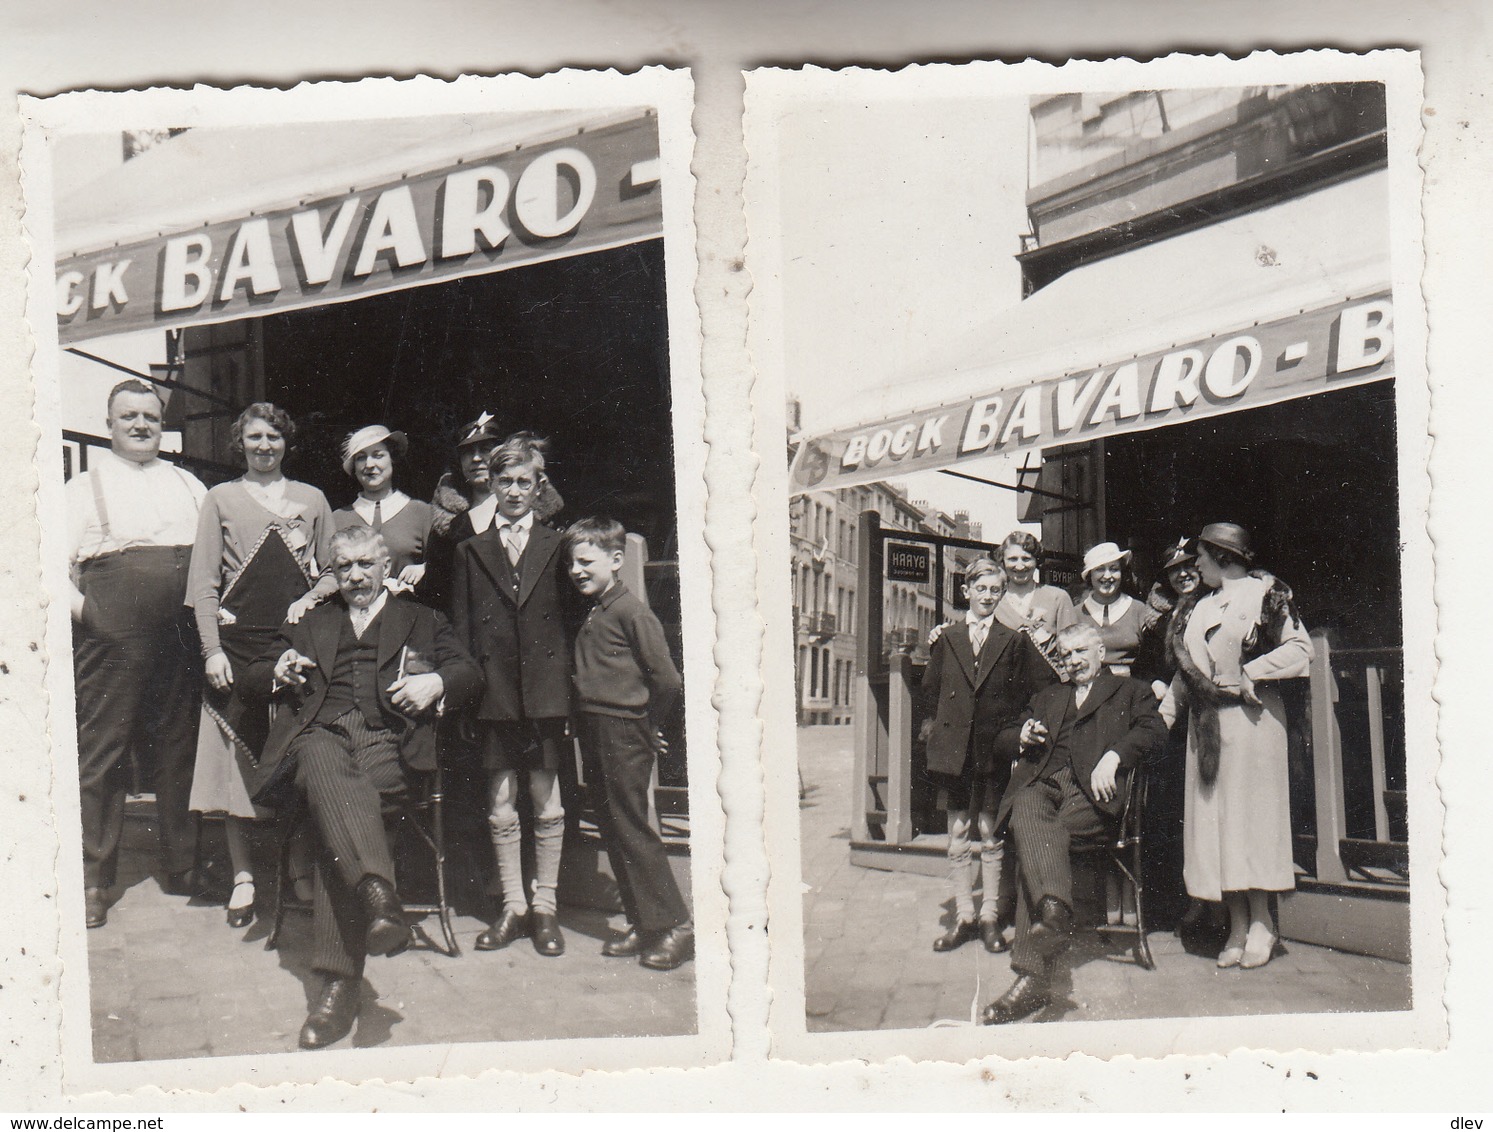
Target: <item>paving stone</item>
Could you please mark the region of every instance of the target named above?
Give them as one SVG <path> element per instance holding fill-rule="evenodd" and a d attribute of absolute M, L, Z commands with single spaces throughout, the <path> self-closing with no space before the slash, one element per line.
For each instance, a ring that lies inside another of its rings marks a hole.
<path fill-rule="evenodd" d="M 845 818 L 852 762 L 852 737 L 850 728 L 812 727 L 799 729 L 799 762 L 811 792 L 801 807 L 804 879 L 812 887 L 804 898 L 808 1027 L 812 1032 L 910 1025 L 918 1014 L 913 994 L 929 994 L 936 1017 L 967 1023 L 972 999 L 982 1005 L 1002 993 L 1012 980 L 1008 955 L 990 956 L 974 943 L 950 955 L 934 955 L 930 943 L 951 908 L 945 879 L 849 866 Z M 1291 942 L 1268 967 L 1254 972 L 1219 971 L 1211 957 L 1188 954 L 1173 933 L 1151 933 L 1150 945 L 1159 970 L 1147 972 L 1134 964 L 1122 942 L 1106 945 L 1093 936 L 1082 936 L 1055 985 L 1063 1000 L 1039 1018 L 1095 1019 L 1408 1009 L 1411 1000 L 1409 966 Z"/>

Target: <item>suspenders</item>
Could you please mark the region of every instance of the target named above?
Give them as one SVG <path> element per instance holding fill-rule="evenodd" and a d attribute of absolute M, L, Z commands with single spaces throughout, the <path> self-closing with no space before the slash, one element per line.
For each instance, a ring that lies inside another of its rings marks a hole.
<path fill-rule="evenodd" d="M 99 467 L 96 465 L 89 469 L 88 474 L 101 530 L 100 545 L 106 543 L 110 536 L 110 526 L 101 475 Z M 191 499 L 191 492 L 185 475 L 176 464 L 168 464 L 176 475 Z"/>

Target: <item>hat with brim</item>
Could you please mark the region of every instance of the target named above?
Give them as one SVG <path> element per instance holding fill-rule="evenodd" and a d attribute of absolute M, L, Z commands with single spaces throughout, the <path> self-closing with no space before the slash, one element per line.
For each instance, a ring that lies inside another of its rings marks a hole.
<path fill-rule="evenodd" d="M 383 425 L 369 425 L 349 434 L 344 443 L 342 453 L 342 467 L 349 476 L 353 475 L 355 457 L 360 453 L 378 444 L 382 444 L 388 448 L 396 460 L 403 457 L 407 450 L 408 444 L 406 434 L 399 431 L 392 431 Z"/>
<path fill-rule="evenodd" d="M 458 449 L 475 444 L 500 443 L 503 438 L 498 431 L 496 420 L 490 413 L 483 412 L 480 416 L 462 427 L 458 434 L 456 445 Z"/>
<path fill-rule="evenodd" d="M 1250 547 L 1249 533 L 1239 524 L 1225 522 L 1207 524 L 1198 537 L 1198 542 L 1230 552 L 1248 563 L 1253 561 L 1254 555 Z"/>
<path fill-rule="evenodd" d="M 1130 550 L 1123 550 L 1114 542 L 1103 542 L 1092 547 L 1085 553 L 1081 574 L 1086 579 L 1091 572 L 1099 567 L 1107 564 L 1124 562 L 1130 558 L 1131 554 Z"/>
<path fill-rule="evenodd" d="M 1189 537 L 1184 536 L 1173 546 L 1169 548 L 1165 553 L 1161 568 L 1163 572 L 1169 571 L 1175 567 L 1188 562 L 1196 562 L 1196 553 L 1191 549 Z"/>

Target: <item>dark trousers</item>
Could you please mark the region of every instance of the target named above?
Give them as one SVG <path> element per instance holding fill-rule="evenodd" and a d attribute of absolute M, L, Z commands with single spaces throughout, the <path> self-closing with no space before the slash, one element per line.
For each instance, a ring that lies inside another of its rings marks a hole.
<path fill-rule="evenodd" d="M 1040 954 L 1031 946 L 1030 933 L 1033 911 L 1044 897 L 1054 897 L 1072 909 L 1073 895 L 1071 852 L 1073 845 L 1098 843 L 1111 828 L 1111 819 L 1093 805 L 1078 787 L 1070 767 L 1064 766 L 1048 777 L 1031 782 L 1018 793 L 1012 806 L 1009 829 L 1016 847 L 1020 881 L 1017 894 L 1016 934 L 1012 952 L 1012 967 L 1016 972 L 1045 978 L 1047 972 Z"/>
<path fill-rule="evenodd" d="M 691 913 L 674 878 L 662 840 L 648 821 L 648 789 L 656 753 L 647 721 L 587 713 L 579 715 L 582 749 L 599 780 L 604 802 L 599 811 L 601 831 L 629 922 L 644 932 L 659 932 L 691 921 Z"/>
<path fill-rule="evenodd" d="M 126 796 L 134 784 L 150 782 L 156 796 L 159 837 L 168 872 L 181 872 L 194 867 L 197 826 L 188 809 L 195 754 L 195 729 L 198 720 L 201 664 L 195 628 L 183 604 L 190 547 L 144 547 L 83 562 L 78 585 L 84 596 L 83 622 L 73 628 L 79 780 L 85 887 L 106 888 L 115 883 Z"/>
<path fill-rule="evenodd" d="M 369 875 L 394 883 L 394 865 L 386 821 L 398 815 L 398 803 L 408 787 L 394 732 L 371 728 L 356 709 L 327 724 L 312 724 L 295 740 L 289 756 L 297 759 L 297 780 L 305 796 L 318 843 L 315 859 L 313 907 L 314 969 L 327 975 L 360 977 L 364 966 L 367 917 L 356 896 L 357 885 Z"/>

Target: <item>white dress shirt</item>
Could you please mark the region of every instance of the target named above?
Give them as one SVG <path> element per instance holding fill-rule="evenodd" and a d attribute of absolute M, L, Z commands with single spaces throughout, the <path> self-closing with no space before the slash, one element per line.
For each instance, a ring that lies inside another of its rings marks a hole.
<path fill-rule="evenodd" d="M 496 522 L 496 527 L 505 548 L 516 548 L 516 554 L 510 554 L 510 559 L 521 556 L 526 546 L 534 518 L 532 511 L 519 518 L 511 520 L 500 516 Z"/>
<path fill-rule="evenodd" d="M 355 636 L 360 640 L 371 622 L 385 606 L 388 596 L 388 590 L 380 590 L 377 596 L 365 610 L 349 606 L 348 610 Z"/>
<path fill-rule="evenodd" d="M 978 656 L 989 633 L 994 616 L 993 612 L 989 617 L 978 618 L 971 612 L 967 612 L 966 619 L 972 651 Z"/>
<path fill-rule="evenodd" d="M 207 492 L 204 484 L 188 471 L 159 458 L 143 463 L 127 460 L 109 451 L 91 450 L 89 471 L 76 473 L 65 487 L 69 527 L 69 561 L 74 564 L 116 551 L 145 546 L 192 546 L 196 538 L 200 505 Z M 95 500 L 95 475 L 102 489 L 107 523 L 107 533 Z"/>

